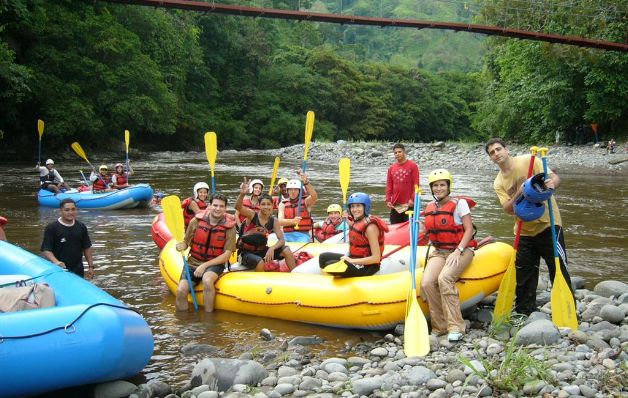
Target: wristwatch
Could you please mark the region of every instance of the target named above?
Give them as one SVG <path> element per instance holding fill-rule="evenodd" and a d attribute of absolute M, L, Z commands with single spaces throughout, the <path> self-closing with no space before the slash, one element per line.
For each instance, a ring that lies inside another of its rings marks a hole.
<path fill-rule="evenodd" d="M 465 249 L 461 247 L 457 247 L 457 250 L 462 254 L 463 254 Z"/>

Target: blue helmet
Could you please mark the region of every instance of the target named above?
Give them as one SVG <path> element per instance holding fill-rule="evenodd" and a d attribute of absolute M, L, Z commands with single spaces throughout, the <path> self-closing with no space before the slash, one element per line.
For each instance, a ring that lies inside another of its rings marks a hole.
<path fill-rule="evenodd" d="M 349 196 L 348 202 L 347 202 L 349 207 L 352 204 L 363 204 L 364 206 L 364 211 L 366 217 L 370 214 L 371 204 L 371 200 L 369 195 L 365 193 L 360 192 L 356 192 Z"/>
<path fill-rule="evenodd" d="M 520 195 L 513 206 L 514 212 L 517 217 L 523 221 L 527 222 L 534 221 L 538 219 L 543 215 L 545 211 L 545 207 L 543 203 L 534 203 L 525 198 L 523 195 Z"/>
<path fill-rule="evenodd" d="M 545 188 L 544 182 L 545 180 L 545 173 L 540 173 L 532 177 L 531 177 L 524 182 L 523 190 L 523 194 L 527 200 L 533 203 L 540 203 L 550 199 L 551 195 L 553 194 L 553 190 Z"/>

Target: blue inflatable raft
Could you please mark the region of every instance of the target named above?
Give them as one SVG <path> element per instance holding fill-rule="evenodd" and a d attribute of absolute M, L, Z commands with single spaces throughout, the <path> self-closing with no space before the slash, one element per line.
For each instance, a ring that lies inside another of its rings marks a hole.
<path fill-rule="evenodd" d="M 6 242 L 0 241 L 0 285 L 7 285 L 6 279 L 32 279 L 26 283 L 46 283 L 54 290 L 57 306 L 16 312 L 0 313 L 0 397 L 27 396 L 74 386 L 96 383 L 126 378 L 135 375 L 145 367 L 153 354 L 154 341 L 150 328 L 142 316 L 91 283 L 56 266 L 44 259 Z M 4 286 L 0 290 L 12 288 Z"/>
<path fill-rule="evenodd" d="M 38 201 L 40 206 L 50 207 L 54 207 L 58 208 L 60 201 L 66 198 L 72 198 L 79 209 L 100 209 L 105 210 L 135 208 L 138 207 L 147 207 L 153 198 L 153 191 L 149 184 L 138 184 L 127 188 L 104 193 L 79 192 L 74 189 L 62 193 L 56 194 L 41 188 L 38 193 Z"/>

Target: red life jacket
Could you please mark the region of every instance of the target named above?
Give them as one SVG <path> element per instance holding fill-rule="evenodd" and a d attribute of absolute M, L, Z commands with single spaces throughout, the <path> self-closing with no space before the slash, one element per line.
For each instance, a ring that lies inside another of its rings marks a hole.
<path fill-rule="evenodd" d="M 264 252 L 268 249 L 267 242 L 267 238 L 270 233 L 273 232 L 274 222 L 275 221 L 274 216 L 271 215 L 268 221 L 265 225 L 261 224 L 258 213 L 256 213 L 249 224 L 249 222 L 247 222 L 243 229 L 243 233 L 238 242 L 238 249 L 242 251 L 255 252 L 255 253 Z"/>
<path fill-rule="evenodd" d="M 128 183 L 128 173 L 126 172 L 124 172 L 121 174 L 116 173 L 116 185 L 121 186 L 119 185 L 124 185 Z"/>
<path fill-rule="evenodd" d="M 308 233 L 312 227 L 313 221 L 309 211 L 305 205 L 305 200 L 307 198 L 303 195 L 301 202 L 301 220 L 298 224 L 299 227 L 298 232 L 304 232 Z M 288 219 L 292 219 L 297 217 L 298 202 L 298 198 L 293 200 L 289 199 L 286 199 L 281 202 L 284 204 L 284 218 Z M 292 232 L 296 230 L 293 225 L 289 226 L 284 226 L 283 228 L 284 232 Z"/>
<path fill-rule="evenodd" d="M 199 221 L 190 246 L 190 255 L 200 261 L 206 261 L 219 256 L 224 253 L 224 247 L 226 243 L 227 231 L 235 226 L 235 219 L 233 215 L 227 214 L 219 224 L 213 225 L 209 223 L 209 216 L 204 212 L 198 214 L 196 217 Z"/>
<path fill-rule="evenodd" d="M 243 199 L 243 206 L 248 208 L 252 210 L 257 213 L 260 211 L 259 200 L 258 198 L 258 204 L 253 204 L 250 199 L 250 197 L 247 197 Z M 242 224 L 246 219 L 247 218 L 239 214 L 239 219 Z"/>
<path fill-rule="evenodd" d="M 204 210 L 208 207 L 207 203 L 201 200 L 195 199 L 192 197 L 187 197 L 181 204 L 183 211 L 184 221 L 186 228 L 193 217 L 194 219 L 195 213 L 189 207 L 193 200 L 196 203 L 200 210 Z"/>
<path fill-rule="evenodd" d="M 383 255 L 384 249 L 384 233 L 388 231 L 388 227 L 384 221 L 380 218 L 375 216 L 368 216 L 352 224 L 349 231 L 349 241 L 350 245 L 349 256 L 352 258 L 363 258 L 372 255 L 368 238 L 366 235 L 366 229 L 370 224 L 374 224 L 379 228 L 378 240 L 380 251 L 380 255 Z M 379 263 L 375 264 L 368 264 L 371 265 L 379 265 Z"/>
<path fill-rule="evenodd" d="M 93 182 L 93 190 L 98 191 L 102 191 L 107 189 L 108 188 L 111 181 L 111 177 L 108 175 L 103 176 L 100 172 L 97 179 Z"/>
<path fill-rule="evenodd" d="M 471 209 L 477 204 L 471 199 L 466 197 L 456 197 L 439 207 L 436 206 L 436 202 L 429 203 L 423 213 L 425 216 L 425 233 L 427 234 L 432 245 L 439 249 L 452 250 L 457 248 L 464 235 L 464 229 L 463 225 L 456 225 L 454 219 L 454 212 L 460 198 L 465 199 Z M 477 247 L 477 242 L 472 239 L 466 247 Z"/>
<path fill-rule="evenodd" d="M 343 221 L 340 216 L 336 221 L 331 220 L 328 216 L 323 222 L 322 227 L 316 230 L 315 234 L 317 239 L 321 242 L 328 239 L 333 236 L 339 233 L 336 228 Z"/>

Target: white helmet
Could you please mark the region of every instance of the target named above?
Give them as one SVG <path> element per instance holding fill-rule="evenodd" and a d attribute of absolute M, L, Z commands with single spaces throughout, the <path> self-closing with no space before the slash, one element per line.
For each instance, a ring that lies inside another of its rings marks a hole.
<path fill-rule="evenodd" d="M 54 161 L 51 159 L 47 159 L 45 164 L 47 165 L 52 164 L 54 165 Z"/>
<path fill-rule="evenodd" d="M 288 189 L 292 188 L 301 189 L 301 181 L 297 179 L 292 179 L 288 181 L 286 187 Z"/>
<path fill-rule="evenodd" d="M 194 193 L 194 198 L 197 199 L 198 199 L 198 190 L 202 189 L 206 189 L 208 192 L 209 194 L 209 187 L 207 183 L 203 182 L 199 182 L 197 183 L 196 183 L 193 189 Z"/>
<path fill-rule="evenodd" d="M 253 191 L 253 189 L 254 185 L 259 184 L 262 186 L 262 191 L 264 187 L 264 183 L 259 179 L 253 179 L 249 184 L 248 192 L 250 195 Z"/>

